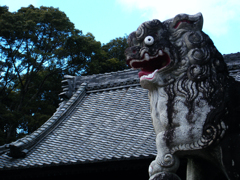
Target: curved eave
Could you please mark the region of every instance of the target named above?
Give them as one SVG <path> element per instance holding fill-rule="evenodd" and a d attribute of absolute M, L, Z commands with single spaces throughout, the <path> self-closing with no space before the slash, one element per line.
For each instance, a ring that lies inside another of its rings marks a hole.
<path fill-rule="evenodd" d="M 87 83 L 82 83 L 78 89 L 72 97 L 65 103 L 60 104 L 60 106 L 50 119 L 46 121 L 43 125 L 31 134 L 24 137 L 10 144 L 6 147 L 6 146 L 2 147 L 2 150 L 0 146 L 0 151 L 4 152 L 9 151 L 9 156 L 12 157 L 17 158 L 24 157 L 31 148 L 32 148 L 51 132 L 61 123 L 65 116 L 67 116 L 74 108 L 76 103 L 80 101 L 84 96 L 86 93 L 86 89 Z"/>

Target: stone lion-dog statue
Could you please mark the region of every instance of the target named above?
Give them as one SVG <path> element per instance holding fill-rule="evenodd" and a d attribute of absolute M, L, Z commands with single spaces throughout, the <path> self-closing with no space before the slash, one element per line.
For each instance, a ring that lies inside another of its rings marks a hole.
<path fill-rule="evenodd" d="M 186 176 L 188 180 L 201 180 L 226 179 L 231 180 L 240 179 L 240 88 L 239 83 L 230 77 L 222 55 L 217 50 L 209 36 L 202 31 L 203 21 L 202 13 L 194 15 L 180 14 L 171 19 L 161 22 L 156 19 L 142 23 L 137 30 L 131 33 L 128 38 L 128 42 L 129 48 L 125 49 L 126 61 L 129 66 L 135 69 L 140 69 L 139 74 L 140 82 L 141 86 L 149 91 L 150 106 L 152 122 L 156 133 L 156 140 L 157 154 L 156 158 L 149 166 L 150 180 L 181 179 L 176 173 L 179 167 L 180 161 L 183 157 L 188 159 Z"/>

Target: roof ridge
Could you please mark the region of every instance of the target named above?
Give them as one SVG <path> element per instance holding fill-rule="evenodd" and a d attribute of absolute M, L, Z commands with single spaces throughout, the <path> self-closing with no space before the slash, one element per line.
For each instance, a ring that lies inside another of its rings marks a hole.
<path fill-rule="evenodd" d="M 62 81 L 63 87 L 62 85 L 63 91 L 61 94 L 59 94 L 61 98 L 65 99 L 69 99 L 75 92 L 81 83 L 86 82 L 88 85 L 86 89 L 89 90 L 94 90 L 110 88 L 114 87 L 127 85 L 139 83 L 139 79 L 138 74 L 137 76 L 139 70 L 133 69 L 128 69 L 124 70 L 108 73 L 89 75 L 91 76 L 73 76 L 65 75 L 64 78 L 66 78 Z"/>
<path fill-rule="evenodd" d="M 97 76 L 102 76 L 106 75 L 119 73 L 131 71 L 135 71 L 137 69 L 130 68 L 128 69 L 121 70 L 110 72 L 100 73 L 96 74 L 86 75 L 81 75 L 77 77 L 89 77 L 89 78 Z M 64 78 L 72 78 L 77 76 L 68 75 L 64 75 Z"/>
<path fill-rule="evenodd" d="M 240 52 L 235 52 L 237 53 L 233 53 L 223 54 L 223 56 L 228 55 L 234 55 L 235 54 L 240 55 Z"/>
<path fill-rule="evenodd" d="M 128 69 L 121 70 L 110 72 L 100 73 L 98 74 L 84 75 L 84 77 L 98 76 L 112 74 L 124 72 L 132 71 L 135 69 L 130 68 Z M 66 76 L 68 76 L 67 74 Z"/>
<path fill-rule="evenodd" d="M 45 136 L 51 132 L 62 122 L 61 120 L 75 108 L 73 106 L 77 104 L 78 101 L 79 103 L 84 96 L 85 96 L 87 83 L 82 83 L 81 85 L 73 96 L 67 101 L 62 102 L 57 110 L 53 115 L 53 116 L 48 119 L 42 126 L 32 133 L 16 141 L 9 144 L 10 151 L 9 156 L 16 158 L 23 157 L 27 154 L 29 150 L 33 148 L 35 144 L 42 140 Z M 4 147 L 0 148 L 4 150 Z"/>

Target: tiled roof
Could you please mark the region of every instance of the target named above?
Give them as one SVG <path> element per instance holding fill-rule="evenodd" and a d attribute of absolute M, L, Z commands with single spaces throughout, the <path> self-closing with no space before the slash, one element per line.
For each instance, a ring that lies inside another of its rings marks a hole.
<path fill-rule="evenodd" d="M 155 141 L 155 137 L 150 117 L 150 112 L 147 91 L 136 85 L 128 87 L 113 90 L 109 90 L 94 92 L 85 92 L 82 100 L 76 103 L 75 108 L 59 122 L 57 123 L 57 127 L 53 128 L 35 145 L 31 147 L 25 158 L 17 158 L 9 157 L 6 153 L 0 156 L 0 169 L 11 168 L 21 168 L 43 166 L 74 163 L 80 163 L 100 161 L 105 161 L 115 159 L 151 157 L 156 154 Z M 45 127 L 42 128 L 44 131 Z"/>
<path fill-rule="evenodd" d="M 137 74 L 138 70 L 125 70 L 116 72 L 82 77 L 77 77 L 67 76 L 65 82 L 64 91 L 62 94 L 66 99 L 60 106 L 51 118 L 38 129 L 30 135 L 11 143 L 0 147 L 0 171 L 6 169 L 14 169 L 34 167 L 53 166 L 64 164 L 74 164 L 105 161 L 140 158 L 151 158 L 156 154 L 155 139 L 155 134 L 151 123 L 149 102 L 146 90 L 140 87 Z M 230 74 L 238 80 L 238 74 L 240 67 L 238 64 L 240 61 L 240 53 L 223 55 L 229 68 Z"/>

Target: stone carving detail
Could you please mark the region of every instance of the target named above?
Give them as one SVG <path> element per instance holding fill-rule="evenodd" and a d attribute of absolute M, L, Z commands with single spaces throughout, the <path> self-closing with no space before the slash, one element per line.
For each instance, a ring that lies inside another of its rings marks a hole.
<path fill-rule="evenodd" d="M 229 76 L 226 65 L 221 54 L 218 52 L 209 36 L 202 31 L 203 21 L 202 13 L 194 15 L 180 14 L 171 19 L 161 22 L 157 19 L 142 23 L 138 29 L 130 34 L 128 40 L 129 48 L 126 49 L 125 53 L 128 65 L 136 69 L 142 69 L 139 73 L 140 83 L 142 87 L 149 90 L 149 95 L 152 121 L 156 134 L 157 158 L 149 165 L 149 171 L 150 179 L 169 179 L 179 179 L 179 177 L 175 174 L 179 166 L 181 158 L 188 157 L 187 174 L 187 180 L 208 179 L 240 179 L 240 156 L 238 155 L 240 146 L 240 129 L 239 125 L 240 109 L 240 85 L 233 78 Z"/>

